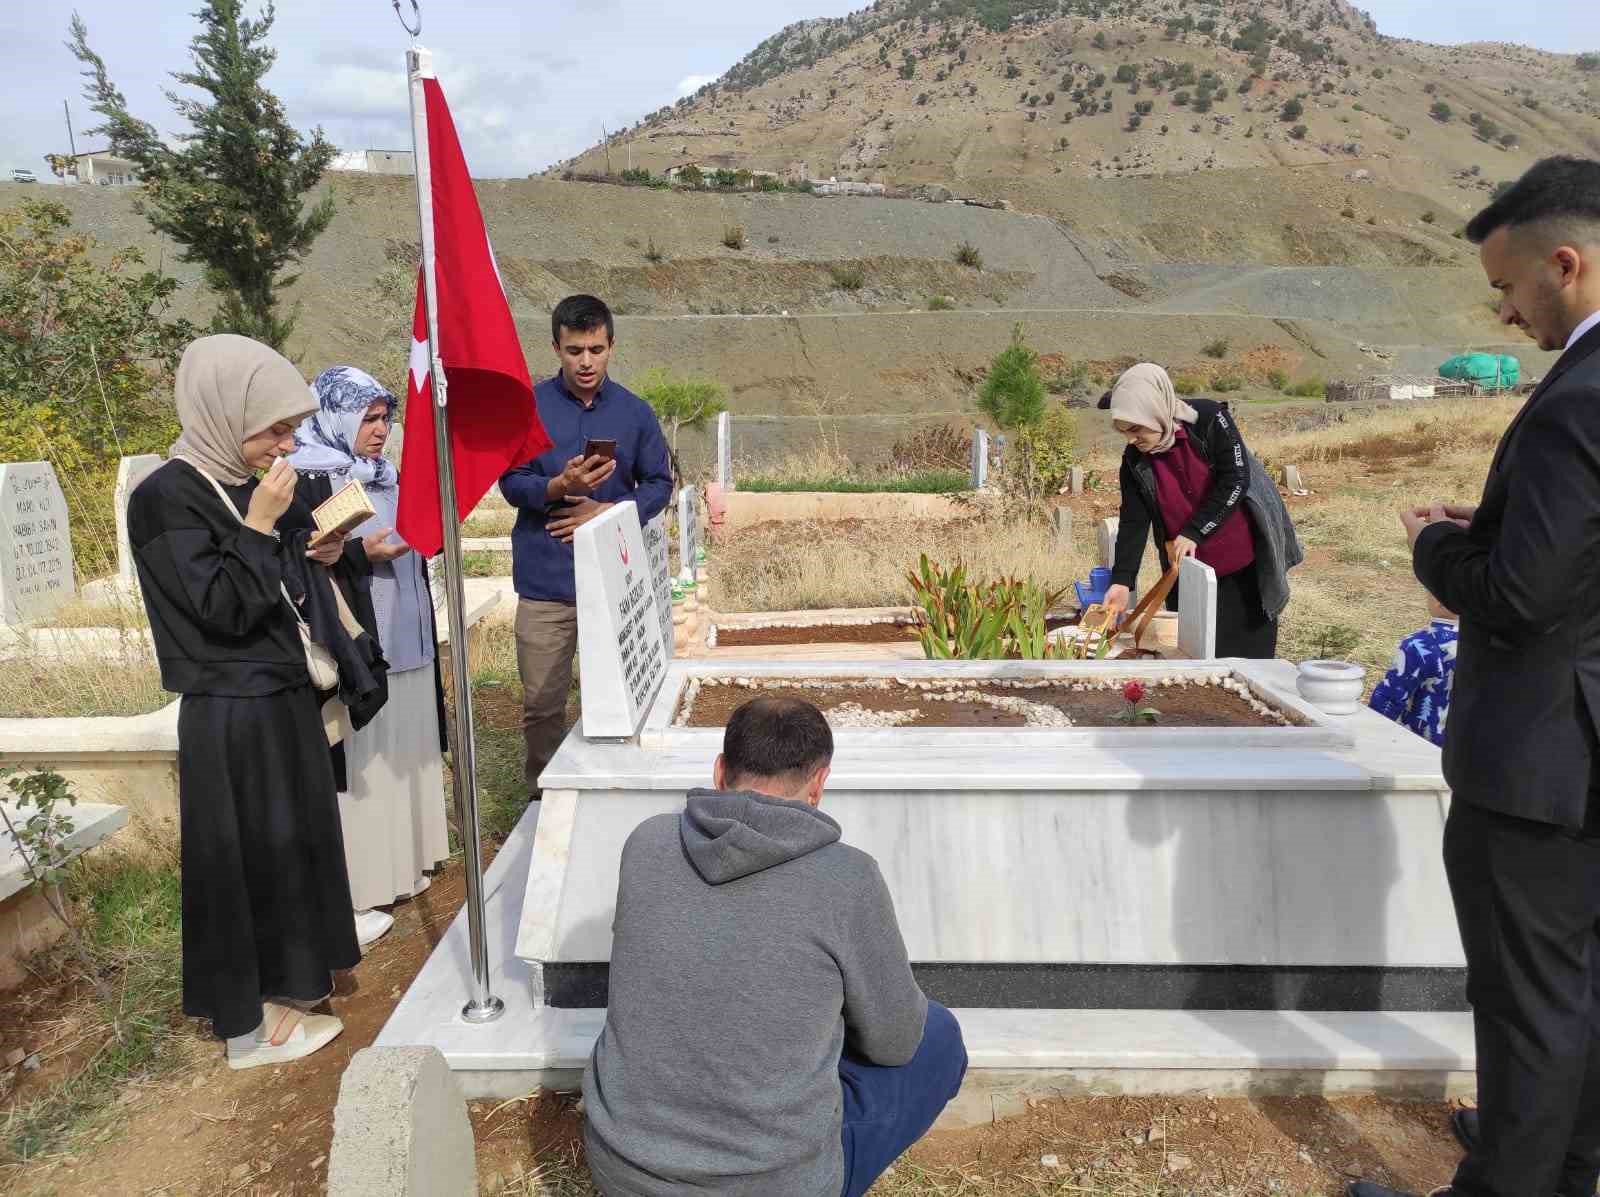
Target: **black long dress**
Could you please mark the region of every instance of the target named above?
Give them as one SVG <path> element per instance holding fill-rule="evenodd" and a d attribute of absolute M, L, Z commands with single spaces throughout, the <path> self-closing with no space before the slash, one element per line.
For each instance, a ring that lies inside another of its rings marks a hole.
<path fill-rule="evenodd" d="M 360 962 L 331 764 L 316 696 L 310 686 L 297 625 L 280 588 L 288 552 L 303 552 L 303 532 L 284 543 L 246 527 L 222 507 L 210 482 L 189 464 L 175 459 L 146 478 L 129 500 L 128 530 L 165 688 L 182 695 L 179 716 L 179 762 L 184 1012 L 210 1020 L 222 1038 L 246 1034 L 261 1024 L 263 998 L 315 1001 L 332 992 L 332 972 Z M 247 510 L 255 480 L 225 489 L 241 514 Z M 279 528 L 307 527 L 310 513 L 291 505 Z"/>

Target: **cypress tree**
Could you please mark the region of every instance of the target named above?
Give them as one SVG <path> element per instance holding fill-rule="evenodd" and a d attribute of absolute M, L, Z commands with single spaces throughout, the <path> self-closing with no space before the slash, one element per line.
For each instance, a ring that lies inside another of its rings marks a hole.
<path fill-rule="evenodd" d="M 315 187 L 336 152 L 317 127 L 308 141 L 287 122 L 281 102 L 261 82 L 277 58 L 266 42 L 275 17 L 271 3 L 256 20 L 241 16 L 242 0 L 205 0 L 196 15 L 202 28 L 190 45 L 193 70 L 172 73 L 176 82 L 203 94 L 195 99 L 168 89 L 164 94 L 193 131 L 177 137 L 177 148 L 166 145 L 152 125 L 133 116 L 99 56 L 89 47 L 86 23 L 74 12 L 68 46 L 85 66 L 86 95 L 106 123 L 89 132 L 108 136 L 112 153 L 137 164 L 145 191 L 138 207 L 155 230 L 182 245 L 181 260 L 202 265 L 206 285 L 220 300 L 211 330 L 247 335 L 281 350 L 294 327 L 297 310 L 281 316 L 277 293 L 299 277 L 284 270 L 301 261 L 335 214 L 331 193 L 307 210 L 300 197 Z"/>

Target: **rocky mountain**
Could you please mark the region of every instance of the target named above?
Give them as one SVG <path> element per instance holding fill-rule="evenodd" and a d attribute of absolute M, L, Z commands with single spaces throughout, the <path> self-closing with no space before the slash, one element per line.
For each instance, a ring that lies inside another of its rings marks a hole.
<path fill-rule="evenodd" d="M 1340 0 L 1263 0 L 1247 4 L 1082 0 L 883 0 L 846 18 L 801 21 L 767 39 L 716 82 L 612 137 L 609 160 L 618 168 L 626 145 L 634 167 L 658 174 L 675 165 L 881 182 L 892 188 L 940 186 L 1050 212 L 1048 197 L 1021 182 L 1126 179 L 1262 168 L 1286 172 L 1340 163 L 1440 200 L 1514 177 L 1537 157 L 1554 152 L 1600 153 L 1600 55 L 1559 55 L 1506 44 L 1444 46 L 1384 37 L 1370 17 Z M 596 145 L 553 172 L 605 173 L 608 147 Z"/>

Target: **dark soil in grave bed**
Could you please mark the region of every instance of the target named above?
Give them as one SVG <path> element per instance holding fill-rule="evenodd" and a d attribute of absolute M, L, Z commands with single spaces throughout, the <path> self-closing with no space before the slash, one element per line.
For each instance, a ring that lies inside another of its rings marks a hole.
<path fill-rule="evenodd" d="M 764 696 L 790 697 L 812 702 L 825 711 L 849 702 L 871 712 L 918 710 L 918 720 L 901 726 L 973 728 L 1029 726 L 1024 712 L 998 709 L 981 702 L 930 700 L 925 692 L 894 684 L 887 688 L 847 684 L 823 687 L 797 678 L 793 684 L 761 686 L 727 684 L 701 685 L 686 725 L 690 727 L 724 727 L 734 710 L 751 699 Z M 1141 706 L 1159 709 L 1160 727 L 1270 727 L 1282 725 L 1257 713 L 1238 695 L 1216 686 L 1192 684 L 1188 686 L 1151 686 Z M 1119 717 L 1128 706 L 1119 688 L 1074 691 L 1066 686 L 1025 688 L 988 683 L 951 687 L 999 697 L 1011 697 L 1053 707 L 1066 713 L 1077 727 L 1125 727 Z M 1292 726 L 1300 721 L 1286 712 Z"/>
<path fill-rule="evenodd" d="M 736 628 L 716 627 L 717 647 L 774 646 L 821 643 L 850 643 L 873 644 L 912 640 L 916 638 L 915 625 L 885 621 L 876 623 Z M 1077 616 L 1067 617 L 1052 617 L 1047 620 L 1047 628 L 1053 630 L 1075 623 Z"/>

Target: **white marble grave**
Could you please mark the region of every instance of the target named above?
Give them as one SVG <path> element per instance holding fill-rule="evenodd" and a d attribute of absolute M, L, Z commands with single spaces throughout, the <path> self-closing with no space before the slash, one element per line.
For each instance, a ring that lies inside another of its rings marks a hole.
<path fill-rule="evenodd" d="M 680 578 L 686 582 L 694 581 L 698 550 L 701 544 L 698 501 L 698 493 L 694 487 L 684 486 L 679 490 L 678 499 Z"/>
<path fill-rule="evenodd" d="M 128 536 L 127 517 L 129 498 L 139 484 L 164 463 L 164 459 L 155 453 L 121 457 L 114 490 L 114 500 L 117 540 L 117 576 L 125 582 L 137 584 L 137 571 Z"/>
<path fill-rule="evenodd" d="M 77 591 L 67 505 L 52 466 L 46 462 L 0 463 L 0 623 L 15 624 L 40 620 L 76 596 Z"/>
<path fill-rule="evenodd" d="M 670 552 L 667 513 L 665 509 L 643 526 L 642 535 L 653 584 L 655 609 L 660 619 L 664 654 L 667 659 L 672 656 L 673 640 L 671 612 L 672 604 L 672 577 L 670 567 Z"/>
<path fill-rule="evenodd" d="M 1108 568 L 1114 567 L 1115 561 L 1115 547 L 1120 521 L 1116 518 L 1108 518 L 1100 521 L 1096 528 L 1096 537 L 1098 560 L 1099 565 Z"/>
<path fill-rule="evenodd" d="M 657 610 L 656 590 L 635 503 L 627 499 L 577 529 L 574 545 L 580 679 L 583 696 L 582 736 L 627 738 L 634 734 L 661 685 L 667 663 L 662 641 L 663 623 Z M 670 602 L 666 625 L 670 641 Z"/>
<path fill-rule="evenodd" d="M 1181 561 L 1178 584 L 1179 598 L 1178 651 L 1181 657 L 1194 660 L 1213 660 L 1216 656 L 1217 577 L 1213 569 L 1192 556 Z"/>
<path fill-rule="evenodd" d="M 718 414 L 716 429 L 717 467 L 717 481 L 724 491 L 735 489 L 731 457 L 731 413 L 724 411 Z"/>

